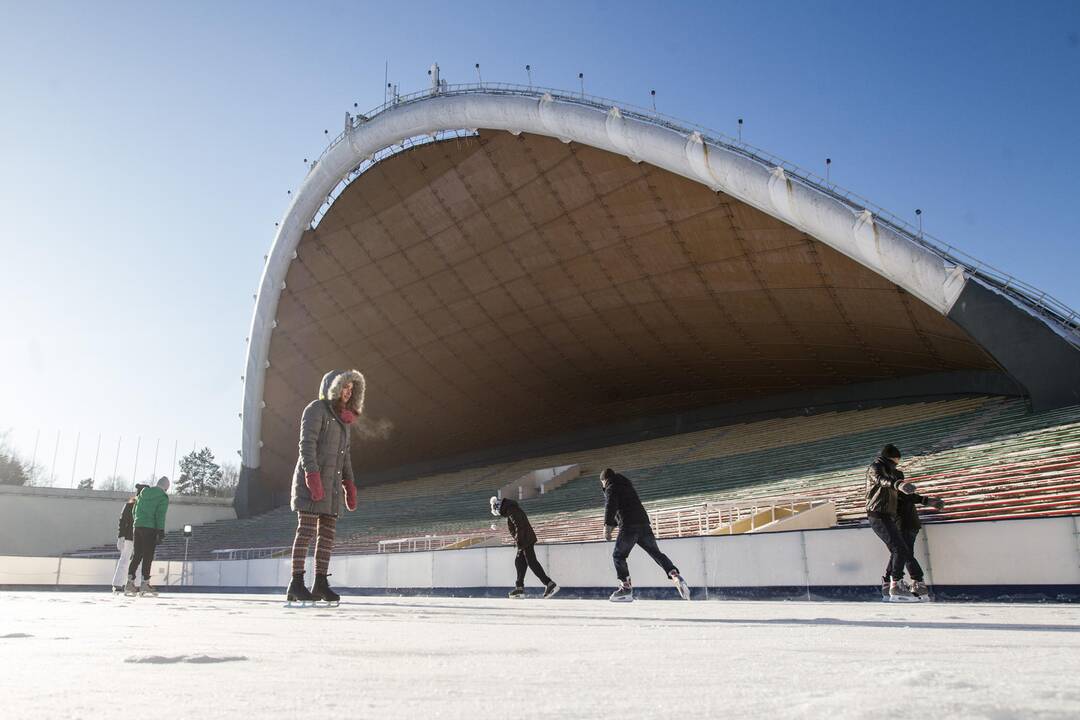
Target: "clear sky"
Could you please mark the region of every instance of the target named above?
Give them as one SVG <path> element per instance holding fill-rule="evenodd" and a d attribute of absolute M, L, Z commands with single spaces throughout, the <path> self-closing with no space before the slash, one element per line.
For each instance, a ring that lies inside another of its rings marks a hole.
<path fill-rule="evenodd" d="M 863 2 L 732 2 L 488 3 L 50 2 L 0 0 L 0 385 L 0 427 L 28 458 L 40 433 L 37 463 L 50 468 L 59 432 L 56 485 L 91 475 L 98 435 L 102 436 L 97 478 L 112 473 L 120 437 L 119 473 L 130 477 L 140 436 L 139 478 L 150 474 L 156 442 L 161 442 L 156 471 L 171 474 L 173 446 L 209 445 L 220 459 L 237 461 L 246 338 L 261 266 L 288 196 L 305 175 L 303 160 L 322 151 L 325 128 L 334 136 L 355 101 L 365 110 L 382 102 L 384 65 L 403 92 L 425 87 L 429 63 L 438 61 L 448 82 L 474 82 L 479 61 L 484 81 L 525 82 L 528 62 L 537 84 L 574 89 L 583 71 L 587 92 L 646 106 L 653 88 L 660 111 L 733 134 L 742 116 L 745 140 L 820 173 L 831 156 L 833 180 L 908 218 L 921 206 L 926 230 L 1080 308 L 1078 232 L 1074 214 L 1080 194 L 1080 2 L 867 3 Z"/>

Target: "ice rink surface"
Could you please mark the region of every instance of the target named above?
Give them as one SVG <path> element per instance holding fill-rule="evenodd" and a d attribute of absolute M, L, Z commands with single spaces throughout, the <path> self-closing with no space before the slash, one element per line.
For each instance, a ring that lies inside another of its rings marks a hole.
<path fill-rule="evenodd" d="M 347 597 L 338 609 L 286 609 L 277 596 L 164 594 L 158 598 L 123 598 L 106 594 L 0 592 L 0 694 L 5 718 L 295 718 L 644 718 L 779 717 L 880 718 L 885 717 L 1080 718 L 1080 607 L 1063 605 L 899 604 L 815 602 L 638 601 L 630 605 L 588 600 Z"/>

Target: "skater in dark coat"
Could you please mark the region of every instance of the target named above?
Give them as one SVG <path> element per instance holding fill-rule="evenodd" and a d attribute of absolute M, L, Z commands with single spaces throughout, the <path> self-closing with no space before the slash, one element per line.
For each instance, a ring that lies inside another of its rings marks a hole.
<path fill-rule="evenodd" d="M 615 568 L 620 584 L 610 597 L 611 601 L 624 602 L 633 601 L 633 591 L 627 561 L 628 556 L 635 545 L 641 546 L 662 568 L 675 585 L 681 597 L 689 601 L 690 596 L 689 589 L 679 571 L 667 556 L 660 551 L 648 516 L 631 482 L 624 476 L 607 467 L 601 474 L 601 483 L 605 497 L 604 540 L 611 540 L 614 529 L 618 526 L 619 532 L 613 553 Z"/>
<path fill-rule="evenodd" d="M 123 591 L 128 567 L 133 551 L 134 508 L 139 495 L 147 486 L 143 484 L 135 484 L 136 493 L 125 502 L 118 523 L 117 549 L 121 553 L 116 565 L 112 582 L 112 589 L 115 594 Z"/>
<path fill-rule="evenodd" d="M 944 500 L 912 492 L 911 494 L 897 494 L 897 517 L 901 535 L 908 549 L 909 560 L 905 565 L 908 574 L 912 582 L 911 591 L 916 598 L 925 599 L 929 597 L 928 589 L 924 581 L 923 571 L 915 556 L 915 543 L 922 526 L 918 511 L 919 506 L 929 506 L 939 511 L 944 509 L 945 505 Z M 883 577 L 883 595 L 885 592 L 886 578 Z M 890 571 L 887 565 L 886 572 Z"/>
<path fill-rule="evenodd" d="M 870 527 L 886 546 L 890 554 L 886 572 L 888 579 L 888 598 L 893 601 L 909 601 L 919 599 L 906 586 L 903 581 L 905 566 L 911 570 L 913 579 L 917 576 L 921 585 L 922 571 L 913 554 L 913 537 L 910 545 L 907 541 L 900 526 L 900 497 L 914 495 L 916 486 L 905 480 L 904 473 L 897 467 L 902 454 L 893 444 L 887 444 L 866 470 L 866 509 Z"/>
<path fill-rule="evenodd" d="M 502 499 L 493 496 L 490 500 L 491 515 L 506 517 L 508 530 L 518 551 L 515 557 L 516 578 L 515 587 L 509 594 L 510 598 L 522 598 L 524 594 L 524 581 L 526 568 L 531 569 L 536 577 L 545 585 L 544 598 L 551 598 L 561 589 L 545 572 L 535 553 L 537 537 L 524 511 L 517 502 L 510 499 Z"/>
<path fill-rule="evenodd" d="M 305 406 L 300 422 L 299 453 L 292 484 L 291 509 L 297 513 L 298 523 L 292 549 L 292 580 L 287 590 L 287 601 L 305 603 L 321 600 L 331 604 L 337 604 L 341 597 L 328 586 L 328 570 L 336 532 L 336 520 L 343 504 L 350 512 L 356 510 L 357 494 L 351 460 L 350 427 L 362 413 L 365 394 L 365 379 L 358 370 L 328 372 L 321 380 L 318 399 Z M 315 581 L 309 592 L 304 580 L 307 551 L 315 537 Z"/>

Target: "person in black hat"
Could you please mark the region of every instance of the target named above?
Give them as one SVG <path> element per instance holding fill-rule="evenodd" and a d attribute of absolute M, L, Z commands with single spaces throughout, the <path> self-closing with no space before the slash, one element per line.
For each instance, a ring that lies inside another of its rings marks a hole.
<path fill-rule="evenodd" d="M 911 601 L 920 599 L 903 582 L 905 566 L 909 570 L 916 585 L 926 595 L 922 570 L 914 556 L 914 534 L 909 542 L 905 537 L 900 520 L 901 497 L 905 497 L 904 503 L 913 502 L 904 496 L 915 496 L 921 501 L 941 502 L 933 499 L 915 495 L 916 487 L 911 483 L 906 481 L 903 473 L 897 465 L 902 455 L 896 445 L 886 444 L 867 469 L 865 477 L 866 485 L 866 510 L 870 527 L 888 548 L 890 555 L 883 581 L 883 597 L 885 593 L 885 582 L 888 581 L 887 599 L 891 601 Z"/>
<path fill-rule="evenodd" d="M 519 599 L 524 597 L 524 580 L 527 567 L 531 569 L 536 577 L 546 586 L 542 597 L 546 599 L 555 595 L 561 588 L 547 575 L 535 554 L 536 535 L 526 514 L 517 502 L 507 498 L 502 499 L 492 496 L 489 501 L 492 516 L 507 518 L 507 528 L 517 547 L 517 553 L 515 559 L 516 577 L 515 588 L 508 594 L 511 599 Z"/>
<path fill-rule="evenodd" d="M 642 547 L 663 569 L 683 599 L 690 600 L 689 587 L 672 561 L 660 550 L 647 513 L 629 479 L 608 467 L 601 474 L 601 483 L 605 497 L 604 539 L 609 541 L 617 525 L 619 532 L 612 556 L 620 585 L 609 598 L 612 602 L 628 602 L 633 600 L 633 590 L 627 560 L 629 554 L 635 545 Z"/>

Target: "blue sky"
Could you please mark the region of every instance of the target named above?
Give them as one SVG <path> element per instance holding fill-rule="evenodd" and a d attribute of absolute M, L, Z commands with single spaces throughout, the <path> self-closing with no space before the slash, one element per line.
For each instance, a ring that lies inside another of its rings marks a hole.
<path fill-rule="evenodd" d="M 303 160 L 322 151 L 325 127 L 334 136 L 355 101 L 365 110 L 382 102 L 384 62 L 403 92 L 424 87 L 428 65 L 437 60 L 448 82 L 473 82 L 478 61 L 485 81 L 526 81 L 524 64 L 532 64 L 535 83 L 573 89 L 582 71 L 587 92 L 645 106 L 655 88 L 660 111 L 733 134 L 743 116 L 745 140 L 817 172 L 831 156 L 833 180 L 906 218 L 919 206 L 929 232 L 1080 307 L 1080 252 L 1073 210 L 1080 196 L 1080 2 L 847 4 L 842 2 L 572 3 L 65 3 L 0 1 L 0 316 L 5 337 L 0 358 L 0 430 L 28 457 L 39 435 L 38 463 L 49 469 L 59 433 L 56 485 L 91 475 L 98 434 L 102 437 L 97 477 L 112 473 L 120 436 L 120 475 L 132 475 L 136 438 L 141 437 L 138 475 L 150 473 L 155 442 L 161 442 L 157 471 L 170 473 L 173 446 L 209 445 L 221 459 L 238 460 L 241 383 L 252 298 L 275 225 L 305 171 Z"/>

